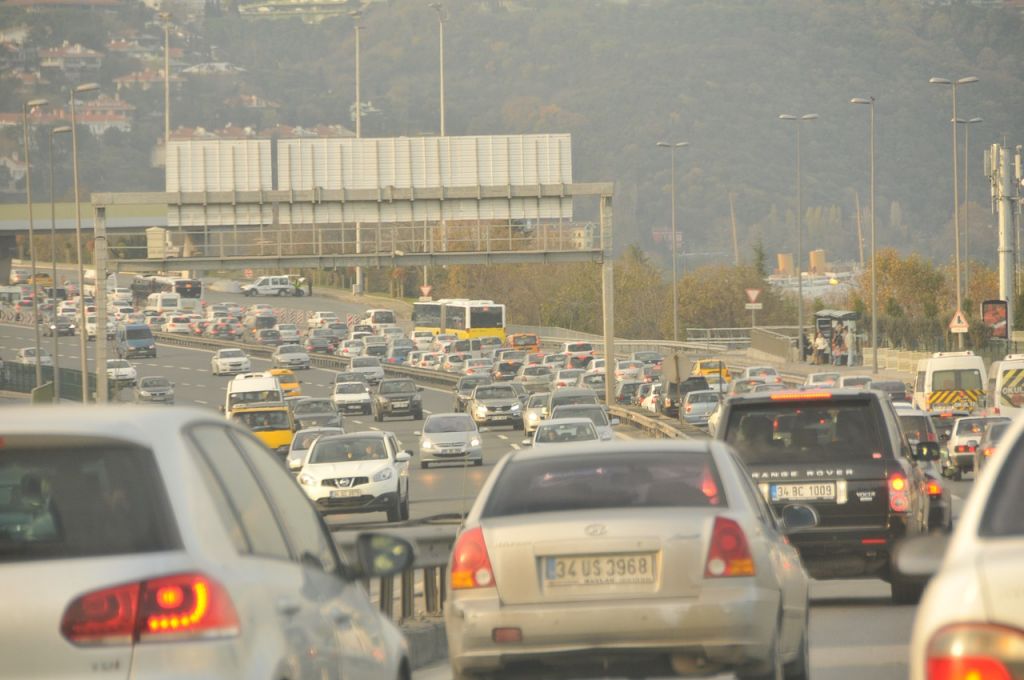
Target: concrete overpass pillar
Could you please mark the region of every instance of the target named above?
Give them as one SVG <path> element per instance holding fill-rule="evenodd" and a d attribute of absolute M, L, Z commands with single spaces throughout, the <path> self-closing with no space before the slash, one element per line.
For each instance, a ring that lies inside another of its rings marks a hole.
<path fill-rule="evenodd" d="M 2 234 L 0 237 L 0 285 L 7 285 L 10 279 L 10 273 L 12 266 L 12 260 L 17 256 L 17 243 L 15 234 Z"/>

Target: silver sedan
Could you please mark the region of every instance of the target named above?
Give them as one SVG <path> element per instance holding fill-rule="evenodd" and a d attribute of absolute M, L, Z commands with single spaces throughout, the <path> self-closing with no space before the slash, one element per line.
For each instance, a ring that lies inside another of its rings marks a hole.
<path fill-rule="evenodd" d="M 444 614 L 454 679 L 554 670 L 561 677 L 736 673 L 741 677 L 806 678 L 808 671 L 808 578 L 797 552 L 785 541 L 785 532 L 815 525 L 817 516 L 806 506 L 787 506 L 783 520 L 776 520 L 730 448 L 715 441 L 658 441 L 568 445 L 541 451 L 515 451 L 503 457 L 483 486 L 454 545 L 448 575 L 450 598 Z"/>

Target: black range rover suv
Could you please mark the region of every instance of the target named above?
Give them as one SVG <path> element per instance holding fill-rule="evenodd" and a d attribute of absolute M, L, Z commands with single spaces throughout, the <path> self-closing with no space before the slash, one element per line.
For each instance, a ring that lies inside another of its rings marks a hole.
<path fill-rule="evenodd" d="M 902 538 L 928 532 L 929 501 L 926 476 L 918 461 L 937 458 L 939 449 L 934 442 L 925 442 L 912 449 L 903 434 L 890 401 L 883 393 L 869 390 L 841 389 L 752 393 L 731 397 L 725 404 L 716 436 L 732 445 L 747 465 L 755 483 L 778 515 L 788 503 L 811 505 L 819 514 L 818 526 L 790 537 L 811 577 L 819 579 L 878 577 L 890 583 L 894 603 L 916 602 L 925 583 L 901 578 L 890 564 L 894 548 Z"/>

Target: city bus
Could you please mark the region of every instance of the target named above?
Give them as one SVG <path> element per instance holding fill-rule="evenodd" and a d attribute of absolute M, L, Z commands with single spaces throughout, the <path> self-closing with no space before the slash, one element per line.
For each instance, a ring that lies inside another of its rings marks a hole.
<path fill-rule="evenodd" d="M 505 305 L 488 300 L 443 299 L 435 301 L 413 303 L 412 320 L 415 331 L 430 331 L 436 335 L 442 332 L 442 310 L 444 332 L 453 333 L 460 339 L 494 336 L 505 342 Z"/>

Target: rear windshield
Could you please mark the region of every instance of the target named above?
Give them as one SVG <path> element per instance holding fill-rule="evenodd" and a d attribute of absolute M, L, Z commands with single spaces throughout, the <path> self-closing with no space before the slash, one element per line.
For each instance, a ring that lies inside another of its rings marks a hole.
<path fill-rule="evenodd" d="M 947 370 L 935 371 L 932 376 L 932 391 L 957 390 L 983 390 L 981 373 L 975 369 L 958 369 L 956 370 Z"/>
<path fill-rule="evenodd" d="M 511 399 L 516 397 L 515 393 L 511 387 L 507 386 L 496 386 L 492 387 L 478 387 L 474 393 L 474 398 L 479 399 Z"/>
<path fill-rule="evenodd" d="M 537 336 L 533 335 L 517 335 L 512 337 L 512 346 L 515 347 L 530 346 L 538 344 Z"/>
<path fill-rule="evenodd" d="M 130 340 L 152 339 L 153 338 L 151 330 L 147 327 L 143 327 L 141 328 L 128 328 L 126 331 L 126 338 Z"/>
<path fill-rule="evenodd" d="M 16 436 L 7 436 L 5 448 L 0 449 L 0 563 L 19 561 L 153 552 L 180 549 L 180 542 L 156 463 L 150 450 L 114 443 L 99 445 L 70 440 L 50 442 L 44 447 L 31 446 Z"/>
<path fill-rule="evenodd" d="M 482 513 L 484 518 L 544 512 L 640 507 L 726 507 L 726 502 L 717 472 L 709 453 L 649 452 L 629 452 L 610 454 L 566 457 L 556 455 L 513 461 L 504 468 Z"/>
<path fill-rule="evenodd" d="M 233 420 L 246 426 L 254 432 L 291 429 L 291 424 L 288 417 L 287 411 L 281 410 L 275 411 L 237 412 L 231 415 Z"/>
<path fill-rule="evenodd" d="M 314 399 L 308 401 L 298 402 L 293 408 L 293 414 L 298 415 L 325 414 L 331 414 L 335 412 L 331 401 L 324 399 Z"/>
<path fill-rule="evenodd" d="M 900 415 L 899 420 L 902 428 L 907 438 L 914 442 L 936 441 L 931 422 L 928 416 L 924 415 Z"/>
<path fill-rule="evenodd" d="M 550 404 L 552 409 L 560 405 L 595 404 L 599 403 L 595 392 L 594 394 L 580 394 L 558 395 L 552 395 L 550 399 Z"/>
<path fill-rule="evenodd" d="M 814 462 L 881 459 L 888 448 L 877 423 L 870 400 L 824 401 L 765 403 L 737 405 L 731 410 L 725 433 L 725 440 L 736 449 L 747 464 L 782 464 L 797 465 Z"/>

